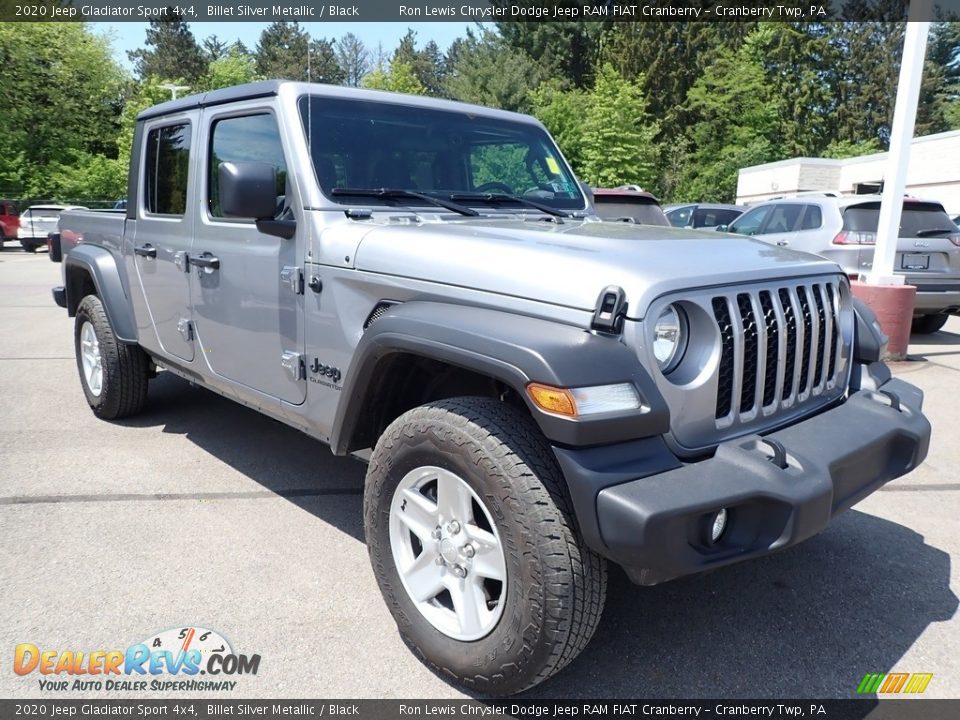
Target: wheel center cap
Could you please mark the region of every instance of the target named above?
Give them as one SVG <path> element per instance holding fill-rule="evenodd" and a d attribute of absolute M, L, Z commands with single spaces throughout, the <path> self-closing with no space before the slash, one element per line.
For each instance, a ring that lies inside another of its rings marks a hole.
<path fill-rule="evenodd" d="M 450 538 L 444 538 L 439 544 L 439 552 L 444 561 L 449 564 L 455 563 L 458 559 L 458 552 L 455 544 Z"/>

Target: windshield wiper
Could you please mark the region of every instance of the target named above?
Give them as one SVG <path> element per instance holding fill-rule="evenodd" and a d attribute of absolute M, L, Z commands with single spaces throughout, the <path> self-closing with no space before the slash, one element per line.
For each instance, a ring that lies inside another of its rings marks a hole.
<path fill-rule="evenodd" d="M 943 228 L 933 228 L 929 229 L 922 229 L 915 232 L 916 237 L 928 237 L 940 235 L 948 235 L 956 233 L 958 230 Z"/>
<path fill-rule="evenodd" d="M 432 205 L 440 207 L 462 215 L 474 217 L 479 215 L 478 211 L 460 204 L 415 191 L 411 190 L 395 188 L 333 188 L 330 193 L 337 196 L 375 197 L 379 199 L 402 198 L 413 198 L 422 200 Z"/>
<path fill-rule="evenodd" d="M 503 193 L 454 193 L 448 196 L 452 200 L 500 203 L 505 202 L 512 202 L 527 206 L 557 217 L 570 217 L 570 213 L 529 199 L 525 197 Z"/>

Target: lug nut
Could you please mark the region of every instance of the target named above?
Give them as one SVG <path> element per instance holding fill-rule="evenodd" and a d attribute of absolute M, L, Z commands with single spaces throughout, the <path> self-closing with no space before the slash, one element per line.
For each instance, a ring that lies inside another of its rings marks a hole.
<path fill-rule="evenodd" d="M 466 577 L 467 573 L 466 569 L 458 564 L 452 567 L 452 571 L 455 576 L 462 579 Z"/>
<path fill-rule="evenodd" d="M 432 532 L 431 534 L 434 540 L 435 539 L 440 539 L 442 535 L 442 532 L 440 526 L 437 526 Z"/>
<path fill-rule="evenodd" d="M 458 521 L 454 520 L 448 524 L 447 529 L 448 533 L 452 535 L 457 535 L 460 531 L 461 527 Z"/>
<path fill-rule="evenodd" d="M 461 553 L 467 558 L 472 558 L 475 554 L 475 550 L 473 546 L 469 543 L 464 545 L 461 549 Z"/>

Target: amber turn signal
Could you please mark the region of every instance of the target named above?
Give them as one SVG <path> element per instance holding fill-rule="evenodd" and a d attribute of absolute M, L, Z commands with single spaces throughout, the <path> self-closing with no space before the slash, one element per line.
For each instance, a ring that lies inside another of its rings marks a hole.
<path fill-rule="evenodd" d="M 558 388 L 538 383 L 531 383 L 526 386 L 528 394 L 535 404 L 541 409 L 548 412 L 571 417 L 576 417 L 578 413 L 573 395 L 570 390 L 563 388 Z"/>

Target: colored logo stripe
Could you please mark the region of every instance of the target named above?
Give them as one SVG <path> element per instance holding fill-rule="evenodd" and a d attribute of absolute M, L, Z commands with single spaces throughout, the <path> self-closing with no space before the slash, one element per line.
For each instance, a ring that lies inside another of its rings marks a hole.
<path fill-rule="evenodd" d="M 933 676 L 933 673 L 914 673 L 903 692 L 909 693 L 923 693 Z"/>
<path fill-rule="evenodd" d="M 923 693 L 933 676 L 933 673 L 866 673 L 856 690 L 857 694 L 874 694 L 879 693 L 884 694 L 907 693 L 916 694 Z"/>

